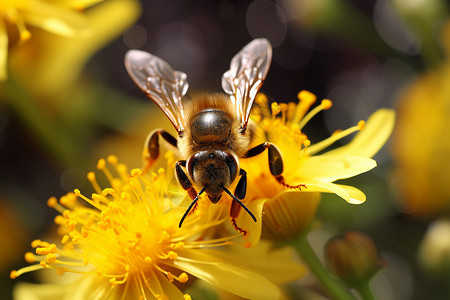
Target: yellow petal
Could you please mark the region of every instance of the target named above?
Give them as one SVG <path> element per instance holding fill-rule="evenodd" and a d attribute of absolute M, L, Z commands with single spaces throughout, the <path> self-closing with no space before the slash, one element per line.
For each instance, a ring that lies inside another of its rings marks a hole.
<path fill-rule="evenodd" d="M 296 255 L 291 247 L 285 247 L 277 249 L 273 248 L 271 243 L 263 240 L 257 246 L 249 249 L 240 246 L 230 247 L 229 246 L 230 254 L 222 252 L 215 251 L 214 254 L 217 258 L 223 261 L 232 261 L 234 265 L 243 267 L 263 276 L 272 282 L 278 284 L 288 283 L 300 279 L 306 272 L 306 268 L 296 259 Z"/>
<path fill-rule="evenodd" d="M 352 186 L 336 184 L 336 185 L 345 190 L 348 192 L 350 199 L 348 202 L 351 204 L 360 204 L 366 201 L 366 195 L 360 190 Z"/>
<path fill-rule="evenodd" d="M 8 36 L 6 30 L 6 29 L 2 20 L 0 20 L 0 81 L 3 81 L 7 79 L 7 66 L 8 40 Z"/>
<path fill-rule="evenodd" d="M 175 299 L 184 300 L 183 294 L 174 284 L 170 283 L 166 276 L 159 272 L 157 272 L 158 280 L 161 285 L 161 291 L 163 291 L 164 295 L 167 296 L 167 299 Z M 152 295 L 148 295 L 149 299 L 152 299 Z M 154 287 L 154 283 L 152 281 L 151 283 L 152 284 L 152 288 Z M 131 299 L 130 297 L 126 297 L 126 298 Z M 162 292 L 158 292 L 161 293 L 162 295 Z"/>
<path fill-rule="evenodd" d="M 39 1 L 31 1 L 30 5 L 22 11 L 22 15 L 26 22 L 26 23 L 40 28 L 46 31 L 59 35 L 72 37 L 78 35 L 86 34 L 86 30 L 88 25 L 87 19 L 85 19 L 83 15 L 75 11 L 68 8 L 63 8 L 59 7 Z"/>
<path fill-rule="evenodd" d="M 178 252 L 180 259 L 174 261 L 175 266 L 195 276 L 216 287 L 220 288 L 247 299 L 279 299 L 280 295 L 279 289 L 267 279 L 256 273 L 247 270 L 218 260 L 213 251 L 200 251 L 195 249 L 193 250 L 183 250 Z M 185 261 L 180 258 L 188 258 Z"/>
<path fill-rule="evenodd" d="M 21 51 L 14 51 L 15 55 L 11 57 L 11 69 L 14 67 L 15 74 L 20 75 L 22 81 L 27 82 L 27 87 L 32 88 L 32 93 L 42 96 L 46 96 L 56 94 L 66 94 L 90 57 L 102 47 L 118 36 L 132 24 L 136 21 L 140 13 L 141 8 L 139 2 L 134 0 L 116 0 L 114 1 L 106 1 L 86 11 L 85 16 L 89 23 L 89 36 L 84 38 L 69 38 L 52 35 L 40 36 L 41 40 L 41 44 L 32 44 L 36 47 L 35 56 L 31 55 L 26 51 L 28 47 L 22 47 Z M 36 39 L 32 39 L 27 43 L 35 43 Z"/>
<path fill-rule="evenodd" d="M 103 278 L 96 275 L 92 274 L 90 275 L 83 276 L 76 280 L 70 283 L 35 284 L 25 283 L 21 282 L 14 287 L 13 294 L 13 298 L 17 300 L 53 300 L 64 299 L 69 300 L 93 298 L 104 298 L 109 291 L 111 286 L 107 280 L 102 280 Z"/>
<path fill-rule="evenodd" d="M 387 141 L 391 134 L 395 123 L 395 111 L 390 109 L 379 109 L 370 116 L 363 130 L 359 132 L 349 144 L 327 152 L 326 155 L 347 155 L 367 157 L 369 158 L 375 155 Z"/>
<path fill-rule="evenodd" d="M 257 220 L 255 223 L 253 220 L 244 209 L 241 208 L 241 210 L 236 220 L 238 226 L 246 230 L 248 234 L 245 237 L 246 242 L 250 242 L 252 247 L 257 245 L 260 239 L 262 226 L 262 213 L 264 204 L 266 200 L 267 199 L 260 199 L 262 198 L 251 201 L 245 202 L 246 207 L 252 212 Z"/>
<path fill-rule="evenodd" d="M 321 197 L 321 193 L 306 193 L 299 191 L 291 190 L 287 190 L 280 193 L 265 203 L 264 210 L 263 233 L 263 237 L 273 241 L 284 241 L 289 240 L 310 229 L 311 224 L 314 219 Z"/>
<path fill-rule="evenodd" d="M 306 191 L 309 192 L 315 192 L 315 191 L 319 192 L 334 193 L 342 198 L 351 204 L 359 204 L 363 203 L 366 199 L 365 194 L 359 190 L 351 186 L 334 184 L 335 183 L 319 182 L 309 183 L 308 182 Z"/>
<path fill-rule="evenodd" d="M 310 181 L 315 181 L 332 182 L 336 180 L 352 177 L 368 171 L 372 169 L 376 166 L 376 162 L 369 158 L 353 156 L 339 156 L 320 155 L 314 156 L 305 159 L 303 164 L 297 169 L 294 175 L 288 175 L 288 180 L 294 180 L 289 184 L 294 184 L 298 180 L 302 183 L 306 183 Z M 293 176 L 293 178 L 289 177 Z"/>
<path fill-rule="evenodd" d="M 35 300 L 44 299 L 53 300 L 63 299 L 65 293 L 67 289 L 67 285 L 51 284 L 32 284 L 21 282 L 14 286 L 13 294 L 13 298 L 17 300 Z"/>

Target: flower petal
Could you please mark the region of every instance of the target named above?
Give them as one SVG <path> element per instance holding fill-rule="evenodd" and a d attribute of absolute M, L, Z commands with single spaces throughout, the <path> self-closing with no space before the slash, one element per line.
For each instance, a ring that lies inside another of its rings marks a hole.
<path fill-rule="evenodd" d="M 108 280 L 104 280 L 104 278 L 94 274 L 90 274 L 81 277 L 73 282 L 64 284 L 40 284 L 20 283 L 15 286 L 13 292 L 13 298 L 18 300 L 22 299 L 27 300 L 51 300 L 53 299 L 78 300 L 90 298 L 95 298 L 100 299 L 109 296 L 111 285 Z"/>
<path fill-rule="evenodd" d="M 184 298 L 183 294 L 174 284 L 170 283 L 166 276 L 159 272 L 157 272 L 157 276 L 163 292 L 166 297 L 167 295 L 167 299 L 175 299 L 184 300 Z"/>
<path fill-rule="evenodd" d="M 21 12 L 27 24 L 29 24 L 40 28 L 46 31 L 59 35 L 72 37 L 81 34 L 87 34 L 86 30 L 88 25 L 87 19 L 85 19 L 83 15 L 71 9 L 58 7 L 52 5 L 41 1 L 31 1 L 30 5 Z"/>
<path fill-rule="evenodd" d="M 215 253 L 221 253 L 218 251 L 199 251 L 195 249 L 190 251 L 186 249 L 178 252 L 179 258 L 174 261 L 174 265 L 178 268 L 195 276 L 216 287 L 221 288 L 244 298 L 251 299 L 279 299 L 280 295 L 279 289 L 267 279 L 256 273 L 247 270 L 241 267 L 237 267 L 219 260 Z"/>
<path fill-rule="evenodd" d="M 390 109 L 379 109 L 369 117 L 363 130 L 357 134 L 349 144 L 327 152 L 326 155 L 331 155 L 335 156 L 342 155 L 360 156 L 369 158 L 375 155 L 387 141 L 391 134 L 394 127 L 395 119 L 395 111 Z"/>
<path fill-rule="evenodd" d="M 350 199 L 348 202 L 351 204 L 360 204 L 366 201 L 366 195 L 360 190 L 352 186 L 336 184 L 336 185 L 345 190 L 348 192 Z"/>
<path fill-rule="evenodd" d="M 212 254 L 222 261 L 232 261 L 234 265 L 237 265 L 243 267 L 263 276 L 276 284 L 281 284 L 291 282 L 299 279 L 306 273 L 306 269 L 300 262 L 295 260 L 296 257 L 292 247 L 286 247 L 275 249 L 273 248 L 272 244 L 266 241 L 261 241 L 258 246 L 247 249 L 239 246 L 229 247 L 230 254 L 220 251 L 214 251 Z"/>
<path fill-rule="evenodd" d="M 3 81 L 7 79 L 7 65 L 8 41 L 8 37 L 4 23 L 0 19 L 0 81 Z"/>
<path fill-rule="evenodd" d="M 368 171 L 372 169 L 376 166 L 376 162 L 370 158 L 353 156 L 318 155 L 310 157 L 304 160 L 303 164 L 295 171 L 295 174 L 292 179 L 287 176 L 287 180 L 294 180 L 289 184 L 294 184 L 298 180 L 301 182 L 306 184 L 310 181 L 315 181 L 332 182 L 339 179 L 349 178 Z"/>
<path fill-rule="evenodd" d="M 24 299 L 34 300 L 43 299 L 54 300 L 63 299 L 64 294 L 67 290 L 67 285 L 59 284 L 33 284 L 21 282 L 14 286 L 13 294 L 13 298 L 19 300 Z"/>
<path fill-rule="evenodd" d="M 361 191 L 351 186 L 337 184 L 324 182 L 318 182 L 312 183 L 307 185 L 307 192 L 315 192 L 313 191 L 321 192 L 334 193 L 342 198 L 351 204 L 359 204 L 363 203 L 366 199 L 365 194 Z"/>
<path fill-rule="evenodd" d="M 236 219 L 237 225 L 247 231 L 248 234 L 244 237 L 245 241 L 251 243 L 251 246 L 256 246 L 260 239 L 262 227 L 262 213 L 264 204 L 266 200 L 260 198 L 253 201 L 249 201 L 245 203 L 246 207 L 253 213 L 257 221 L 255 222 L 248 214 L 245 210 L 241 208 L 241 211 Z"/>
<path fill-rule="evenodd" d="M 32 93 L 45 97 L 50 93 L 60 93 L 64 94 L 72 87 L 73 83 L 78 77 L 88 59 L 101 48 L 116 38 L 127 28 L 136 21 L 141 11 L 141 7 L 138 1 L 132 0 L 118 0 L 114 1 L 106 1 L 88 10 L 84 14 L 88 22 L 89 28 L 89 36 L 81 38 L 69 38 L 53 35 L 42 35 L 41 44 L 37 44 L 37 39 L 32 39 L 27 43 L 33 43 L 39 59 L 36 56 L 27 54 L 27 47 L 21 47 L 20 51 L 14 51 L 14 56 L 10 57 L 11 70 L 15 70 L 20 76 L 22 81 L 27 82 L 27 88 L 31 89 Z M 43 37 L 47 39 L 42 43 Z M 27 73 L 22 71 L 27 69 Z M 110 20 L 116 20 L 111 23 Z"/>

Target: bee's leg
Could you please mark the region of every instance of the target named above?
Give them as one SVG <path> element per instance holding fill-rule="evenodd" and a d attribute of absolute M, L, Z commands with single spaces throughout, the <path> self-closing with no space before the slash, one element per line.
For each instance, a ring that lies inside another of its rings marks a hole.
<path fill-rule="evenodd" d="M 144 173 L 148 172 L 148 171 L 159 157 L 160 153 L 159 136 L 160 136 L 172 146 L 177 147 L 177 139 L 163 129 L 156 129 L 149 134 L 146 139 L 144 146 L 143 155 L 144 161 L 144 165 L 142 169 Z"/>
<path fill-rule="evenodd" d="M 186 166 L 186 161 L 184 160 L 180 160 L 182 161 L 177 161 L 175 165 L 176 174 L 177 178 L 181 185 L 184 190 L 186 190 L 191 199 L 193 200 L 184 214 L 180 221 L 179 226 L 181 228 L 183 222 L 187 215 L 195 211 L 196 207 L 197 207 L 198 195 L 188 177 L 182 168 Z M 201 194 L 204 190 L 204 188 L 201 192 Z"/>
<path fill-rule="evenodd" d="M 296 189 L 306 188 L 307 187 L 303 184 L 293 186 L 286 183 L 284 178 L 282 174 L 284 169 L 282 158 L 281 154 L 279 150 L 273 143 L 265 142 L 249 150 L 245 153 L 243 157 L 248 158 L 256 156 L 262 153 L 266 149 L 268 149 L 268 153 L 269 167 L 271 173 L 276 179 L 280 184 L 287 188 Z"/>
<path fill-rule="evenodd" d="M 244 208 L 249 214 L 253 219 L 256 223 L 256 219 L 254 216 L 246 206 L 242 202 L 235 200 L 237 199 L 241 200 L 245 198 L 247 185 L 247 175 L 246 170 L 240 169 L 239 174 L 241 176 L 234 193 L 235 198 L 233 200 L 230 208 L 230 212 L 231 222 L 234 227 L 237 231 L 241 233 L 245 236 L 248 232 L 237 225 L 236 219 L 241 209 Z"/>

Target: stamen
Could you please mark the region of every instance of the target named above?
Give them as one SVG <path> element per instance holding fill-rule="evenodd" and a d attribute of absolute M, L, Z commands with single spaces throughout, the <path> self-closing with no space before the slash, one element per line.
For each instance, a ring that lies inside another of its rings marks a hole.
<path fill-rule="evenodd" d="M 96 180 L 96 176 L 94 172 L 90 172 L 87 174 L 87 178 L 91 184 L 97 194 L 101 194 L 102 190 L 99 185 L 97 181 Z"/>
<path fill-rule="evenodd" d="M 50 197 L 47 202 L 47 206 L 54 209 L 60 213 L 62 214 L 66 209 L 66 208 L 59 204 L 56 197 Z"/>
<path fill-rule="evenodd" d="M 324 149 L 332 144 L 337 141 L 355 132 L 360 131 L 362 126 L 363 127 L 361 122 L 359 122 L 357 126 L 354 126 L 347 129 L 333 134 L 328 138 L 324 140 L 309 147 L 307 153 L 308 155 L 312 155 Z"/>
<path fill-rule="evenodd" d="M 27 41 L 31 38 L 31 33 L 26 27 L 24 18 L 21 15 L 15 8 L 13 8 L 6 11 L 6 16 L 7 18 L 10 22 L 15 24 L 17 29 L 19 33 L 19 43 L 23 43 Z"/>
<path fill-rule="evenodd" d="M 27 266 L 18 270 L 15 270 L 11 271 L 10 276 L 11 279 L 15 279 L 21 275 L 25 273 L 31 272 L 45 268 L 38 264 L 36 264 L 34 265 Z"/>
<path fill-rule="evenodd" d="M 104 206 L 99 204 L 99 203 L 92 200 L 88 198 L 82 194 L 81 193 L 78 189 L 75 189 L 74 192 L 75 195 L 91 205 L 96 208 L 100 210 L 104 209 Z M 94 194 L 93 197 L 94 199 Z"/>
<path fill-rule="evenodd" d="M 293 119 L 292 120 L 293 123 L 299 123 L 302 119 L 311 106 L 316 100 L 316 96 L 312 93 L 308 91 L 304 90 L 303 90 L 299 92 L 297 96 L 300 101 L 296 108 Z"/>
<path fill-rule="evenodd" d="M 319 105 L 314 108 L 303 118 L 301 120 L 299 123 L 299 126 L 300 130 L 318 113 L 323 110 L 325 110 L 331 108 L 332 104 L 331 100 L 325 99 L 321 102 L 321 105 Z"/>
<path fill-rule="evenodd" d="M 306 139 L 307 140 L 304 140 L 302 144 L 303 144 L 303 147 L 300 152 L 300 156 L 303 156 L 306 152 L 306 151 L 311 144 L 310 140 Z"/>
<path fill-rule="evenodd" d="M 279 105 L 277 104 L 279 103 L 273 102 L 271 105 L 272 117 L 274 118 L 280 113 L 281 109 Z"/>

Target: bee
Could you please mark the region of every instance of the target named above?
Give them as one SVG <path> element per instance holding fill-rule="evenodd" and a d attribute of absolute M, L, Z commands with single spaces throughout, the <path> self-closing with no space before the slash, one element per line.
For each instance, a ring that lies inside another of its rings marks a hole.
<path fill-rule="evenodd" d="M 230 64 L 230 69 L 222 75 L 222 87 L 226 94 L 209 94 L 198 97 L 187 103 L 183 103 L 182 98 L 188 92 L 187 74 L 175 70 L 165 61 L 149 53 L 138 50 L 129 50 L 125 57 L 125 66 L 130 76 L 145 94 L 158 105 L 174 126 L 178 134 L 177 139 L 163 129 L 156 129 L 148 135 L 144 148 L 144 171 L 148 171 L 160 155 L 160 137 L 170 145 L 177 148 L 186 159 L 175 162 L 175 174 L 182 188 L 186 190 L 192 201 L 179 222 L 179 228 L 187 216 L 195 210 L 200 195 L 205 192 L 212 203 L 218 203 L 224 191 L 233 199 L 230 210 L 231 222 L 236 229 L 245 235 L 245 231 L 237 226 L 236 217 L 242 207 L 256 223 L 255 215 L 241 202 L 246 196 L 247 174 L 239 165 L 240 159 L 256 156 L 268 149 L 268 161 L 271 174 L 282 184 L 289 187 L 284 181 L 282 155 L 274 144 L 266 142 L 250 149 L 255 133 L 254 125 L 248 122 L 253 102 L 266 77 L 271 61 L 272 49 L 268 39 L 255 39 L 234 56 Z M 239 180 L 233 194 L 228 188 L 239 175 Z"/>

